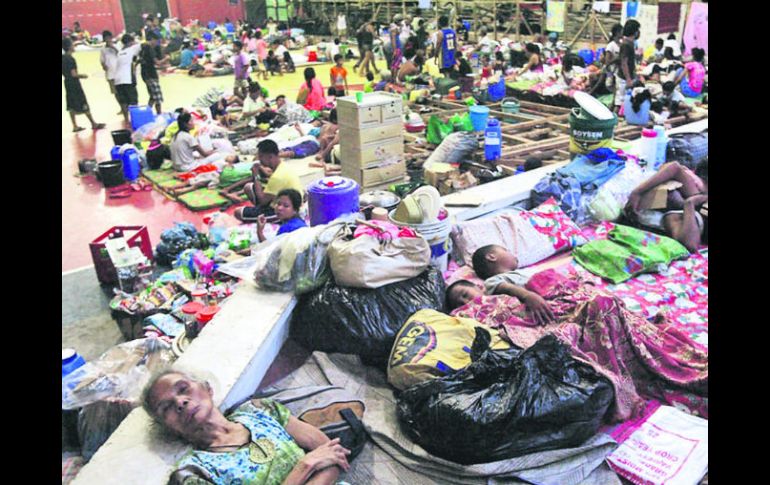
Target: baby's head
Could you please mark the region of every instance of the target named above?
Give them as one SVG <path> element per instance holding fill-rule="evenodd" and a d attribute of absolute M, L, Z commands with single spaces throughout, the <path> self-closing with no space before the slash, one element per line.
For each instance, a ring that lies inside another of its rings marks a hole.
<path fill-rule="evenodd" d="M 451 311 L 459 307 L 464 305 L 478 296 L 483 295 L 483 292 L 475 285 L 469 281 L 465 280 L 458 280 L 449 286 L 446 291 L 446 302 L 448 311 Z"/>
<path fill-rule="evenodd" d="M 502 246 L 496 245 L 487 245 L 476 250 L 472 258 L 473 269 L 480 278 L 486 279 L 501 273 L 512 271 L 518 268 L 518 261 L 516 257 Z"/>

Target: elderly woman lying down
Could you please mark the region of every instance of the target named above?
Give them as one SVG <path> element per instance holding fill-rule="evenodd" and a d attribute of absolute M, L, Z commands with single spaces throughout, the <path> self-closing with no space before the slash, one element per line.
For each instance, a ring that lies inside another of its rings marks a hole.
<path fill-rule="evenodd" d="M 340 469 L 349 470 L 347 455 L 351 452 L 341 446 L 338 439 L 331 440 L 320 430 L 291 416 L 287 408 L 271 400 L 250 400 L 238 407 L 226 416 L 212 402 L 213 391 L 210 384 L 178 371 L 171 370 L 162 373 L 150 381 L 144 392 L 143 407 L 163 428 L 192 445 L 194 449 L 182 458 L 169 483 L 262 484 L 335 484 Z"/>

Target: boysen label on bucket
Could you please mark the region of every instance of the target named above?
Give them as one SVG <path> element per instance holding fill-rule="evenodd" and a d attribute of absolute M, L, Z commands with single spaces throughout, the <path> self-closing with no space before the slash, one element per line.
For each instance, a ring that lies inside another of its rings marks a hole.
<path fill-rule="evenodd" d="M 599 120 L 586 113 L 579 108 L 574 108 L 569 116 L 570 134 L 570 144 L 569 149 L 570 153 L 575 153 L 584 154 L 599 148 L 609 147 L 613 140 L 614 130 L 617 123 L 617 115 L 610 120 Z"/>

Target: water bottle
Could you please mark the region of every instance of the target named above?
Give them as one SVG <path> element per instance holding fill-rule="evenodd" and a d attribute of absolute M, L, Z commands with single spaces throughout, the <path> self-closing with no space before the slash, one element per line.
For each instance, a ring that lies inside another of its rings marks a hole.
<path fill-rule="evenodd" d="M 494 118 L 489 118 L 487 122 L 487 126 L 485 130 L 484 142 L 485 159 L 488 161 L 493 161 L 499 159 L 501 155 L 501 128 L 498 120 Z"/>
<path fill-rule="evenodd" d="M 85 364 L 86 363 L 82 356 L 79 355 L 75 350 L 71 348 L 62 349 L 62 378 L 63 378 Z"/>
<path fill-rule="evenodd" d="M 644 161 L 645 167 L 645 171 L 654 171 L 657 153 L 657 134 L 655 130 L 647 129 L 642 130 L 642 137 L 640 141 L 639 158 Z"/>
<path fill-rule="evenodd" d="M 122 156 L 124 176 L 129 181 L 134 181 L 139 177 L 140 171 L 140 167 L 139 156 L 135 148 L 125 149 Z"/>
<path fill-rule="evenodd" d="M 656 141 L 656 153 L 655 170 L 657 171 L 660 167 L 660 166 L 666 162 L 666 153 L 668 138 L 665 133 L 665 127 L 658 125 L 653 128 L 657 134 Z"/>

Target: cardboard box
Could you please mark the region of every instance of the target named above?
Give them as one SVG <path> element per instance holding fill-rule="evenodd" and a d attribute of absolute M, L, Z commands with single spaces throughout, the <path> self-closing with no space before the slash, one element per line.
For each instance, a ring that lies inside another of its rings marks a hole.
<path fill-rule="evenodd" d="M 450 178 L 454 174 L 459 174 L 459 169 L 456 167 L 446 163 L 434 163 L 430 168 L 425 170 L 424 178 L 426 183 L 437 188 L 441 185 L 441 182 Z"/>
<path fill-rule="evenodd" d="M 676 181 L 671 181 L 659 185 L 654 189 L 647 192 L 642 198 L 640 202 L 640 209 L 665 209 L 667 205 L 668 193 L 682 186 L 682 184 Z"/>

